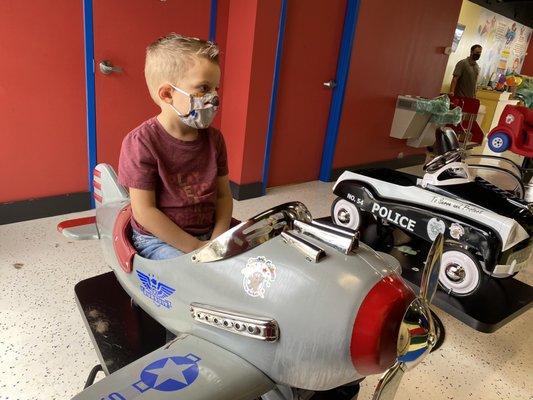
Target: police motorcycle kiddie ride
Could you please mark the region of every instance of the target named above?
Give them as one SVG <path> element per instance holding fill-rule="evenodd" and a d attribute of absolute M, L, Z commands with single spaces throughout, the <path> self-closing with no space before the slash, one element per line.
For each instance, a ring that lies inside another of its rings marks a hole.
<path fill-rule="evenodd" d="M 344 387 L 368 375 L 384 373 L 375 391 L 374 400 L 392 400 L 405 371 L 419 363 L 438 342 L 439 332 L 429 306 L 436 289 L 443 240 L 441 236 L 436 239 L 427 261 L 420 293 L 417 297 L 400 277 L 393 257 L 378 253 L 360 242 L 352 231 L 315 221 L 302 203 L 292 202 L 275 207 L 239 224 L 194 252 L 173 259 L 156 261 L 142 258 L 136 253 L 129 240 L 131 211 L 127 191 L 117 183 L 115 173 L 109 165 L 100 164 L 95 169 L 96 229 L 93 237 L 100 239 L 105 258 L 121 286 L 144 311 L 177 336 L 174 340 L 97 382 L 73 399 L 197 399 L 237 400 L 244 399 L 283 400 L 310 398 L 310 393 Z M 62 228 L 65 235 L 90 238 L 88 227 L 71 221 Z"/>
<path fill-rule="evenodd" d="M 390 169 L 365 169 L 354 172 L 345 171 L 339 178 L 334 187 L 334 192 L 338 197 L 332 205 L 332 220 L 339 226 L 360 230 L 373 226 L 373 236 L 386 234 L 390 227 L 398 228 L 410 236 L 432 242 L 440 232 L 445 238 L 445 246 L 439 276 L 439 283 L 447 293 L 457 296 L 472 295 L 479 287 L 483 273 L 493 278 L 508 278 L 528 266 L 533 248 L 533 222 L 532 205 L 478 177 L 471 176 L 472 170 L 463 162 L 459 151 L 451 150 L 436 157 L 424 166 L 425 173 L 422 179 L 413 175 Z"/>

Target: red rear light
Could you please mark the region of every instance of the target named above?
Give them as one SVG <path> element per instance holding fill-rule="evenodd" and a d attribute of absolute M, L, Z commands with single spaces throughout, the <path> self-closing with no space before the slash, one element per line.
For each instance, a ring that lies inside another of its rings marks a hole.
<path fill-rule="evenodd" d="M 410 290 L 399 276 L 391 275 L 382 279 L 372 288 L 364 299 L 355 318 L 350 347 L 352 361 L 357 371 L 363 375 L 377 374 L 386 371 L 397 359 L 397 343 L 400 327 L 405 311 L 415 297 L 414 293 Z"/>

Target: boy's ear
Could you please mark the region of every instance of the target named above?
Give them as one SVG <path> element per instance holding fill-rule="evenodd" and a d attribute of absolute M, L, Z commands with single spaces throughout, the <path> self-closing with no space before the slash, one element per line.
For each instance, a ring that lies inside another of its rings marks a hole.
<path fill-rule="evenodd" d="M 158 96 L 161 101 L 168 103 L 172 103 L 173 99 L 172 98 L 172 92 L 173 90 L 170 84 L 165 84 L 161 86 L 160 86 L 158 90 Z"/>

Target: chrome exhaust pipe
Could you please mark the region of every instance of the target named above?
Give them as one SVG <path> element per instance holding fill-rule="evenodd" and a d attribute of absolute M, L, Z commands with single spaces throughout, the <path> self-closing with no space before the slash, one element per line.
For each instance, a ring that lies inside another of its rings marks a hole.
<path fill-rule="evenodd" d="M 302 234 L 316 239 L 345 254 L 349 254 L 354 249 L 358 246 L 358 240 L 356 235 L 352 233 L 351 235 L 347 234 L 336 229 L 332 229 L 328 227 L 315 224 L 311 224 L 301 221 L 295 220 L 293 224 L 295 229 Z"/>

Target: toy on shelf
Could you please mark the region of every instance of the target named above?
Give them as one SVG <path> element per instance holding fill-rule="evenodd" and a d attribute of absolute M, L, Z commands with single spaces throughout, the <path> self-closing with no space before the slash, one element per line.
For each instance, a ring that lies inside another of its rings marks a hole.
<path fill-rule="evenodd" d="M 514 153 L 529 158 L 533 157 L 533 109 L 528 108 L 521 106 L 511 105 L 507 105 L 502 112 L 498 125 L 490 131 L 487 138 L 489 147 L 493 152 L 500 153 L 509 150 Z"/>

